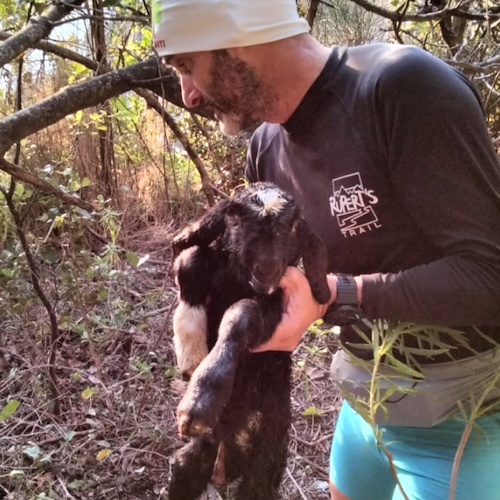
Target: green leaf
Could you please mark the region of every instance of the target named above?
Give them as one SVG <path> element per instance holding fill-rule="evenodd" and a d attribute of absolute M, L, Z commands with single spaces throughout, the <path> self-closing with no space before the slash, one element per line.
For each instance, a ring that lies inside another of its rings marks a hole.
<path fill-rule="evenodd" d="M 76 432 L 74 431 L 69 431 L 64 435 L 64 439 L 66 442 L 70 442 L 76 434 Z"/>
<path fill-rule="evenodd" d="M 97 391 L 98 390 L 94 387 L 87 387 L 81 394 L 82 398 L 86 400 L 90 399 Z"/>
<path fill-rule="evenodd" d="M 325 412 L 324 411 L 320 409 L 319 409 L 313 405 L 302 412 L 302 416 L 306 416 L 304 417 L 311 416 L 320 415 Z"/>
<path fill-rule="evenodd" d="M 23 454 L 24 454 L 29 457 L 34 461 L 40 456 L 41 452 L 40 448 L 36 445 L 33 445 L 33 446 L 23 449 Z"/>
<path fill-rule="evenodd" d="M 81 182 L 81 186 L 83 187 L 87 187 L 91 185 L 92 185 L 92 181 L 87 177 L 84 177 Z"/>
<path fill-rule="evenodd" d="M 131 266 L 136 267 L 137 267 L 139 263 L 139 259 L 138 255 L 134 252 L 131 251 L 127 251 L 126 254 L 127 259 Z"/>
<path fill-rule="evenodd" d="M 58 262 L 61 258 L 61 254 L 53 248 L 49 247 L 45 247 L 41 249 L 40 250 L 40 255 L 44 261 L 50 264 L 54 264 Z"/>
<path fill-rule="evenodd" d="M 4 407 L 1 411 L 0 414 L 0 422 L 4 421 L 5 420 L 10 417 L 16 412 L 20 405 L 19 401 L 15 399 L 11 399 Z"/>
<path fill-rule="evenodd" d="M 16 184 L 15 190 L 14 194 L 15 194 L 16 199 L 22 199 L 23 195 L 24 195 L 25 189 L 23 184 Z"/>
<path fill-rule="evenodd" d="M 85 484 L 84 481 L 80 480 L 72 480 L 68 485 L 69 488 L 74 489 L 78 489 L 82 488 Z"/>
<path fill-rule="evenodd" d="M 74 114 L 74 118 L 77 123 L 80 123 L 82 121 L 83 115 L 83 110 L 79 110 Z"/>
<path fill-rule="evenodd" d="M 54 227 L 57 228 L 61 227 L 64 223 L 65 216 L 64 214 L 62 215 L 57 215 L 54 220 Z"/>
<path fill-rule="evenodd" d="M 408 376 L 412 378 L 421 379 L 425 378 L 423 374 L 419 372 L 407 365 L 401 362 L 394 357 L 389 353 L 387 353 L 387 359 L 389 360 L 391 365 L 404 375 Z"/>

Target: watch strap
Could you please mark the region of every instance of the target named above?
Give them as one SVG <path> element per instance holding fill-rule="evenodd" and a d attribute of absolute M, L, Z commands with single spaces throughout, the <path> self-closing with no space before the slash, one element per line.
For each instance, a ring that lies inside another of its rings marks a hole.
<path fill-rule="evenodd" d="M 337 307 L 344 306 L 349 306 L 358 307 L 358 303 L 357 284 L 352 275 L 338 274 L 336 275 L 337 281 L 337 294 L 335 304 Z"/>

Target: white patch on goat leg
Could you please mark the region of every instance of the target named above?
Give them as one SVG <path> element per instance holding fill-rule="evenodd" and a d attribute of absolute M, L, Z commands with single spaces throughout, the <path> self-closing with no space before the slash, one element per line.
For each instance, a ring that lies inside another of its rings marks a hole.
<path fill-rule="evenodd" d="M 282 194 L 280 190 L 276 188 L 265 188 L 255 193 L 255 197 L 256 203 L 249 203 L 249 207 L 262 217 L 272 214 L 276 215 L 280 213 L 286 205 L 290 203 Z"/>
<path fill-rule="evenodd" d="M 249 452 L 251 450 L 252 438 L 253 435 L 258 432 L 261 426 L 262 422 L 263 415 L 260 411 L 256 411 L 248 415 L 247 420 L 245 427 L 239 430 L 235 435 L 235 441 L 238 447 L 245 453 Z"/>
<path fill-rule="evenodd" d="M 208 354 L 207 339 L 207 315 L 204 306 L 191 306 L 182 300 L 177 307 L 173 317 L 174 345 L 178 367 L 182 374 L 190 376 L 201 362 Z"/>

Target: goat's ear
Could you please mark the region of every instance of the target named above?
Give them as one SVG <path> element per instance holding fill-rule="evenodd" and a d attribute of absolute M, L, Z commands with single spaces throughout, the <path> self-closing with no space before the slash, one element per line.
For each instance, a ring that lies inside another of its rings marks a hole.
<path fill-rule="evenodd" d="M 225 228 L 225 218 L 226 214 L 234 202 L 230 198 L 219 203 L 198 220 L 186 228 L 174 238 L 172 245 L 173 255 L 174 259 L 184 250 L 193 246 L 207 246 L 215 240 L 218 236 L 224 232 Z"/>
<path fill-rule="evenodd" d="M 305 273 L 310 284 L 313 295 L 319 303 L 324 304 L 328 302 L 331 296 L 326 277 L 328 269 L 328 256 L 326 247 L 321 239 L 304 219 L 300 217 L 296 230 L 299 249 L 302 259 Z"/>

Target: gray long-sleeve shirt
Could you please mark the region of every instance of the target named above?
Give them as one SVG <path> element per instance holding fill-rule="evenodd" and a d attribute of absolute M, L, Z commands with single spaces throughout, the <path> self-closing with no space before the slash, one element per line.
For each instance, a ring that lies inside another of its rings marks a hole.
<path fill-rule="evenodd" d="M 500 211 L 500 169 L 497 156 L 489 136 L 479 96 L 466 77 L 435 57 L 416 47 L 376 44 L 352 48 L 334 48 L 326 66 L 289 120 L 284 125 L 264 124 L 253 135 L 248 153 L 247 176 L 250 181 L 272 181 L 291 192 L 303 207 L 304 216 L 326 242 L 329 250 L 330 271 L 363 275 L 363 309 L 368 317 L 453 326 L 483 326 L 500 341 Z M 482 340 L 470 328 L 469 335 L 472 344 L 480 348 Z"/>

